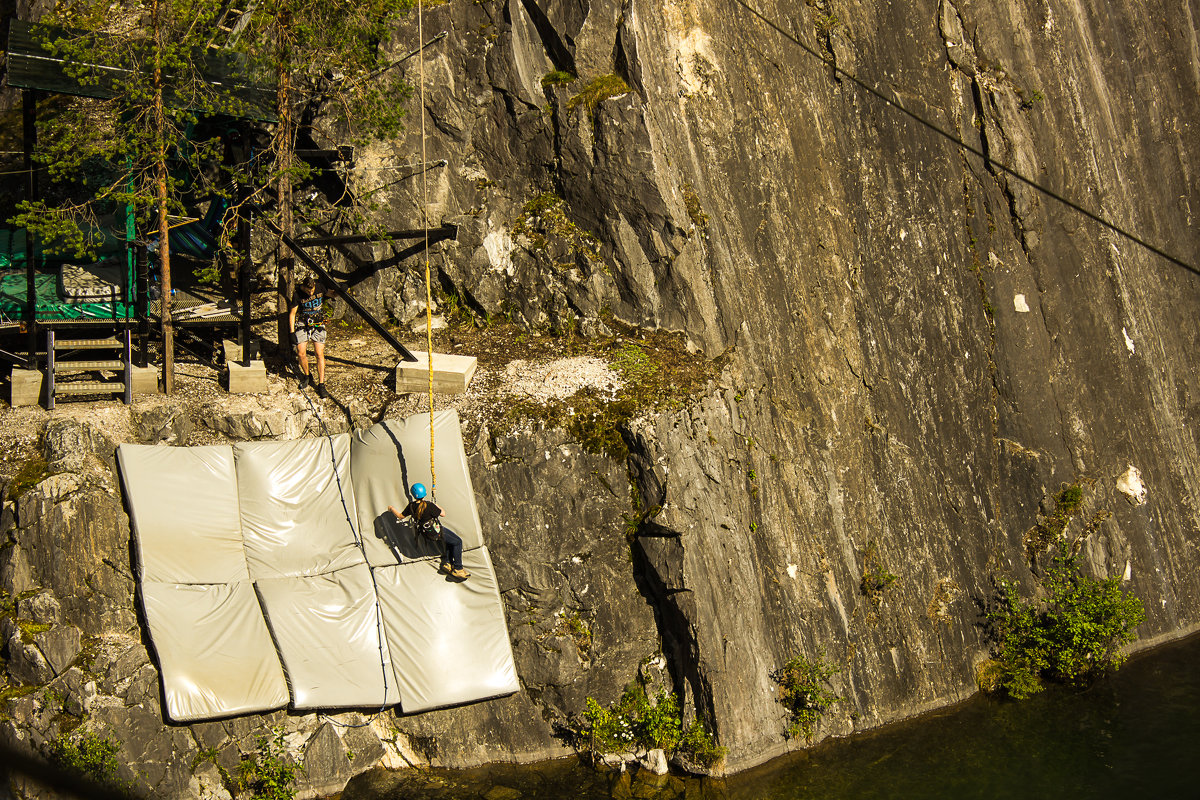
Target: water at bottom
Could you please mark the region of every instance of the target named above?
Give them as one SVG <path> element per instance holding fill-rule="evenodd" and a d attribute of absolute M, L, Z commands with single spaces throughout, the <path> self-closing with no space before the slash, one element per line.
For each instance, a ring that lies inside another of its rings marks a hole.
<path fill-rule="evenodd" d="M 833 741 L 724 780 L 671 778 L 598 772 L 571 760 L 524 766 L 497 765 L 470 771 L 427 771 L 374 776 L 349 789 L 344 797 L 365 800 L 550 800 L 556 798 L 667 800 L 823 800 L 893 798 L 897 800 L 1047 798 L 1064 795 L 1091 798 L 1179 798 L 1200 796 L 1193 767 L 1200 762 L 1200 636 L 1158 649 L 1126 664 L 1121 671 L 1081 692 L 1055 688 L 1022 702 L 999 702 L 979 697 L 952 709 L 851 739 Z"/>

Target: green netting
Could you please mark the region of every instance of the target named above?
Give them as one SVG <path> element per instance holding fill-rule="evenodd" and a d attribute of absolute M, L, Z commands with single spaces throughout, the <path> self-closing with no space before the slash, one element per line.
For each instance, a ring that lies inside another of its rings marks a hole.
<path fill-rule="evenodd" d="M 64 302 L 59 295 L 57 274 L 37 273 L 35 277 L 36 317 L 41 320 L 94 318 L 99 319 L 124 319 L 135 315 L 132 305 L 121 302 Z M 27 291 L 27 279 L 25 271 L 10 271 L 0 275 L 0 321 L 14 321 L 24 319 L 26 315 Z"/>
<path fill-rule="evenodd" d="M 22 229 L 0 228 L 0 270 L 23 267 L 26 259 L 26 232 Z M 102 258 L 123 252 L 126 246 L 124 239 L 102 226 L 88 232 L 89 236 L 98 237 L 93 252 L 96 258 Z M 70 256 L 57 253 L 44 251 L 39 242 L 34 253 L 37 264 L 42 264 L 70 260 Z"/>

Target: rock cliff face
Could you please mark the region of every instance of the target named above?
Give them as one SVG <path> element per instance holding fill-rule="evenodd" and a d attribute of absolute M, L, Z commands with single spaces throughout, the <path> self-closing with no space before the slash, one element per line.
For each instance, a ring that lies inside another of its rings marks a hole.
<path fill-rule="evenodd" d="M 1082 522 L 1111 513 L 1086 540 L 1087 567 L 1098 575 L 1123 575 L 1148 608 L 1143 641 L 1182 634 L 1197 623 L 1197 379 L 1190 360 L 1198 337 L 1199 278 L 1008 175 L 1003 164 L 1196 266 L 1200 258 L 1192 228 L 1200 150 L 1200 47 L 1192 2 L 1112 3 L 1101 9 L 1063 2 L 751 3 L 777 30 L 736 2 L 513 2 L 442 7 L 428 15 L 427 30 L 449 29 L 452 37 L 425 52 L 431 152 L 450 166 L 431 170 L 435 216 L 459 223 L 460 235 L 442 263 L 443 280 L 483 312 L 511 310 L 533 324 L 589 327 L 600 308 L 638 325 L 683 331 L 703 354 L 731 353 L 722 382 L 684 412 L 644 419 L 632 430 L 630 469 L 643 509 L 661 509 L 635 537 L 633 573 L 650 601 L 675 683 L 730 749 L 726 768 L 742 769 L 790 748 L 769 674 L 795 653 L 825 653 L 841 666 L 837 687 L 847 698 L 821 732 L 848 733 L 944 704 L 974 691 L 973 669 L 986 653 L 977 604 L 1001 571 L 1031 580 L 1026 534 L 1065 482 L 1086 486 Z M 982 159 L 865 92 L 828 64 L 833 64 L 980 152 Z M 874 569 L 898 576 L 878 599 L 863 595 L 861 577 Z M 631 91 L 594 102 L 599 76 L 622 77 Z M 393 206 L 397 221 L 414 219 L 413 193 L 401 193 Z M 1117 489 L 1132 465 L 1148 491 L 1142 496 Z M 438 741 L 449 763 L 472 763 L 475 753 Z M 547 221 L 545 192 L 562 199 L 565 222 Z M 594 237 L 595 260 L 582 251 L 578 230 Z M 559 87 L 550 71 L 572 71 L 579 79 Z M 392 290 L 383 282 L 372 299 L 387 304 Z"/>
<path fill-rule="evenodd" d="M 450 34 L 423 51 L 427 91 L 404 139 L 370 151 L 374 163 L 408 163 L 420 149 L 416 114 L 424 114 L 429 134 L 430 219 L 458 224 L 459 237 L 432 260 L 442 286 L 481 314 L 509 314 L 537 327 L 602 331 L 607 318 L 684 333 L 700 358 L 728 354 L 723 375 L 682 411 L 644 416 L 628 428 L 629 462 L 594 456 L 556 430 L 480 439 L 471 466 L 505 601 L 524 692 L 508 699 L 345 730 L 319 717 L 270 717 L 177 728 L 163 726 L 154 672 L 135 621 L 126 522 L 110 466 L 112 443 L 75 431 L 88 453 L 7 507 L 11 540 L 0 576 L 18 603 L 6 634 L 10 676 L 57 689 L 9 700 L 8 739 L 39 743 L 60 713 L 97 715 L 131 736 L 124 755 L 160 797 L 223 792 L 201 753 L 230 769 L 260 734 L 281 725 L 311 792 L 328 791 L 362 768 L 431 760 L 451 767 L 566 754 L 560 728 L 590 695 L 608 702 L 660 651 L 669 679 L 729 750 L 724 769 L 741 770 L 794 747 L 769 674 L 794 654 L 826 654 L 842 696 L 817 735 L 852 733 L 952 702 L 974 691 L 974 668 L 988 654 L 977 605 L 1001 572 L 1032 585 L 1029 532 L 1064 482 L 1085 486 L 1086 567 L 1096 575 L 1121 575 L 1146 604 L 1143 644 L 1193 631 L 1200 615 L 1197 539 L 1200 389 L 1190 361 L 1200 342 L 1200 279 L 1005 174 L 1002 163 L 1195 265 L 1200 262 L 1193 217 L 1200 166 L 1200 7 L 1190 0 L 1114 2 L 1101 9 L 1066 1 L 750 2 L 778 31 L 732 0 L 452 2 L 426 12 L 426 31 Z M 360 282 L 361 301 L 406 320 L 422 296 L 413 258 Z M 384 188 L 385 224 L 407 228 L 420 220 L 418 175 Z M 802 49 L 809 49 L 987 155 L 980 159 L 873 97 Z M 898 578 L 875 597 L 862 592 L 863 575 L 883 569 Z M 415 20 L 396 33 L 397 53 L 417 41 Z M 86 671 L 76 665 L 84 643 L 95 649 Z M 389 183 L 377 169 L 361 180 Z"/>

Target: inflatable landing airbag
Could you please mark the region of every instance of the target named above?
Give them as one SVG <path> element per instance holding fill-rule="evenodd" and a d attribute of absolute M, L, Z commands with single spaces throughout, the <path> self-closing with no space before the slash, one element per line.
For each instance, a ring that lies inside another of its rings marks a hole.
<path fill-rule="evenodd" d="M 486 548 L 479 548 L 463 553 L 463 565 L 472 575 L 465 583 L 450 582 L 437 570 L 435 562 L 414 562 L 398 566 L 377 568 L 375 574 L 388 642 L 399 681 L 400 706 L 406 714 L 510 694 L 519 690 L 503 609 L 492 564 Z"/>
<path fill-rule="evenodd" d="M 232 447 L 225 446 L 182 448 L 123 444 L 118 451 L 121 472 L 128 493 L 131 521 L 136 534 L 139 571 L 143 580 L 179 584 L 211 584 L 247 580 L 248 575 L 244 550 Z"/>
<path fill-rule="evenodd" d="M 381 647 L 378 607 L 369 569 L 365 564 L 325 575 L 293 578 L 263 579 L 255 582 L 268 623 L 285 668 L 292 696 L 292 706 L 298 710 L 342 707 L 377 708 L 396 703 L 399 699 L 385 641 Z"/>
<path fill-rule="evenodd" d="M 340 434 L 330 437 L 283 442 L 238 443 L 234 448 L 244 541 L 251 579 L 319 575 L 365 562 L 355 538 L 353 494 L 349 482 L 349 434 Z"/>
<path fill-rule="evenodd" d="M 253 590 L 248 582 L 203 586 L 145 582 L 141 588 L 143 604 L 161 669 L 167 714 L 176 723 L 278 709 L 288 705 L 288 694 L 284 675 Z"/>

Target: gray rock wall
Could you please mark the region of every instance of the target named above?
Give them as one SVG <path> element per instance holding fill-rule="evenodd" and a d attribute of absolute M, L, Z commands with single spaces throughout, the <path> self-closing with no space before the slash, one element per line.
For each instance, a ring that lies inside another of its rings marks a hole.
<path fill-rule="evenodd" d="M 662 507 L 634 545 L 634 569 L 652 601 L 676 682 L 729 748 L 728 769 L 747 767 L 791 747 L 769 674 L 794 653 L 825 654 L 841 666 L 836 685 L 846 696 L 820 734 L 866 728 L 959 699 L 974 690 L 973 669 L 986 654 L 977 607 L 999 572 L 1032 580 L 1024 537 L 1065 482 L 1087 487 L 1082 523 L 1110 511 L 1085 544 L 1091 571 L 1122 575 L 1147 604 L 1146 642 L 1192 630 L 1197 620 L 1195 377 L 1197 275 L 1140 247 L 1006 174 L 1005 164 L 1193 264 L 1200 258 L 1191 229 L 1199 151 L 1195 11 L 1188 3 L 1117 4 L 1097 10 L 1070 3 L 751 4 L 807 47 L 985 155 L 973 155 L 868 94 L 733 2 L 530 3 L 443 9 L 430 15 L 456 34 L 426 60 L 430 79 L 425 111 L 457 122 L 430 139 L 452 166 L 438 177 L 438 211 L 461 224 L 459 242 L 448 250 L 443 276 L 483 311 L 514 303 L 529 323 L 554 325 L 607 308 L 633 324 L 681 330 L 709 356 L 733 348 L 725 382 L 687 412 L 648 419 L 637 427 L 632 467 L 644 507 Z M 545 190 L 562 196 L 570 220 L 599 239 L 603 268 L 577 255 L 573 264 L 518 230 L 524 201 Z M 634 90 L 588 107 L 570 102 L 594 77 L 618 72 Z M 528 76 L 538 66 L 578 69 L 579 81 L 539 92 Z M 875 566 L 899 576 L 877 605 L 860 592 L 862 574 Z M 1131 465 L 1149 488 L 1143 505 L 1116 489 Z"/>
<path fill-rule="evenodd" d="M 629 464 L 588 455 L 559 431 L 534 431 L 477 443 L 470 462 L 500 579 L 524 692 L 506 700 L 344 729 L 316 717 L 278 715 L 181 728 L 163 726 L 152 664 L 139 635 L 128 572 L 128 532 L 111 470 L 111 444 L 73 431 L 89 454 L 5 509 L 13 545 L 3 550 L 0 575 L 31 635 L 6 626 L 10 676 L 58 690 L 9 699 L 8 740 L 39 745 L 65 711 L 120 731 L 138 730 L 121 752 L 158 796 L 203 797 L 216 771 L 199 753 L 230 769 L 261 734 L 282 727 L 291 756 L 307 766 L 305 792 L 324 791 L 374 763 L 467 765 L 563 755 L 562 727 L 590 695 L 607 702 L 661 649 L 670 679 L 730 751 L 724 768 L 738 771 L 794 747 L 769 674 L 794 654 L 822 655 L 840 667 L 833 684 L 844 697 L 818 729 L 818 737 L 864 729 L 955 701 L 974 691 L 974 669 L 987 652 L 978 609 L 996 573 L 1033 583 L 1026 536 L 1063 483 L 1081 482 L 1086 502 L 1072 533 L 1108 510 L 1084 544 L 1090 571 L 1123 577 L 1146 604 L 1143 644 L 1195 630 L 1200 612 L 1197 541 L 1197 274 L 1153 255 L 1006 175 L 995 162 L 1007 164 L 1195 265 L 1200 70 L 1194 4 L 1181 0 L 1086 7 L 1068 2 L 752 3 L 807 46 L 987 155 L 973 156 L 862 91 L 732 2 L 509 2 L 450 3 L 429 11 L 425 30 L 450 33 L 426 52 L 426 117 L 430 160 L 431 219 L 458 223 L 460 237 L 432 260 L 442 280 L 480 313 L 510 313 L 532 325 L 601 330 L 605 311 L 629 323 L 683 332 L 701 357 L 728 353 L 728 369 L 687 409 L 644 417 L 628 431 Z M 358 284 L 361 300 L 404 320 L 421 288 L 411 259 Z M 410 228 L 418 219 L 419 182 L 411 177 L 386 190 L 385 226 Z M 371 149 L 366 163 L 407 163 L 420 150 L 415 115 L 404 139 Z M 633 90 L 589 105 L 573 101 L 594 78 L 617 72 Z M 233 420 L 202 423 L 232 436 L 300 435 L 297 429 Z M 878 567 L 898 576 L 876 601 L 861 592 L 862 574 Z M 195 423 L 166 415 L 157 438 L 183 439 Z M 542 87 L 551 69 L 578 71 L 575 83 Z M 415 22 L 396 32 L 397 52 L 416 41 Z M 1147 495 L 1126 492 L 1130 466 L 1139 470 Z M 631 543 L 624 517 L 643 511 Z"/>

